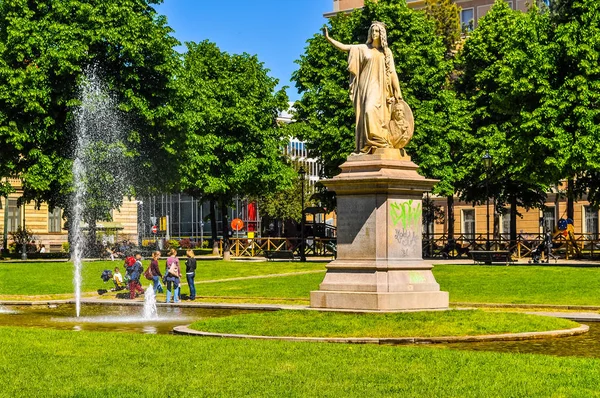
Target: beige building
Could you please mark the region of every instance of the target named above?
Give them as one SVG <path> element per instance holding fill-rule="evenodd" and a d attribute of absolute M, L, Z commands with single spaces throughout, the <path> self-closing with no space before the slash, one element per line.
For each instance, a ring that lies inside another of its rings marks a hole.
<path fill-rule="evenodd" d="M 8 179 L 16 191 L 5 198 L 1 198 L 0 225 L 1 247 L 5 241 L 10 245 L 11 241 L 10 237 L 12 232 L 23 226 L 33 233 L 36 244 L 45 246 L 47 251 L 57 252 L 62 250 L 62 243 L 67 242 L 68 232 L 64 228 L 64 222 L 62 210 L 57 208 L 50 212 L 47 204 L 43 203 L 38 207 L 34 202 L 21 206 L 17 206 L 18 200 L 22 195 L 20 179 Z M 99 222 L 99 236 L 108 242 L 113 242 L 118 239 L 128 239 L 137 243 L 138 231 L 138 201 L 125 199 L 121 209 L 113 211 L 113 222 L 107 223 Z M 3 231 L 7 232 L 6 237 Z"/>
<path fill-rule="evenodd" d="M 560 218 L 567 219 L 567 208 L 565 200 L 555 201 L 556 195 L 551 192 L 546 203 L 547 210 L 531 209 L 517 208 L 522 217 L 517 217 L 517 234 L 526 234 L 531 235 L 540 234 L 549 229 L 554 230 Z M 454 233 L 456 237 L 461 236 L 471 239 L 481 235 L 485 236 L 487 232 L 486 222 L 487 216 L 487 209 L 486 205 L 473 206 L 472 204 L 461 202 L 455 199 L 454 210 Z M 599 227 L 599 212 L 593 209 L 585 199 L 575 203 L 574 210 L 573 225 L 575 234 L 584 235 L 592 239 L 598 239 Z M 494 223 L 495 210 L 493 204 L 493 198 L 490 198 L 490 204 L 489 208 L 490 218 L 489 230 L 492 237 L 494 233 L 494 225 L 496 225 L 495 232 L 503 238 L 508 238 L 510 231 L 510 220 L 509 209 L 505 208 L 503 214 L 496 217 L 496 222 Z M 428 228 L 436 235 L 446 234 L 448 230 L 447 220 L 443 223 L 435 223 Z M 447 201 L 443 198 L 435 198 L 434 203 L 442 208 L 447 215 Z"/>
<path fill-rule="evenodd" d="M 453 1 L 461 8 L 460 14 L 461 18 L 461 23 L 466 26 L 476 27 L 478 20 L 484 16 L 489 11 L 493 5 L 495 0 L 457 0 Z M 364 6 L 364 0 L 333 0 L 333 10 L 323 15 L 328 18 L 335 15 L 340 12 L 349 12 L 356 8 L 360 8 Z M 511 8 L 516 10 L 525 11 L 532 0 L 511 0 L 507 2 Z M 424 7 L 424 0 L 406 0 L 409 6 L 416 9 Z"/>

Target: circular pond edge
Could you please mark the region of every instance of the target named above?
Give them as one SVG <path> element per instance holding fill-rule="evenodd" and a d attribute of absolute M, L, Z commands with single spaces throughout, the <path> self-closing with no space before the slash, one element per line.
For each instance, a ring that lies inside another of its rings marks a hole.
<path fill-rule="evenodd" d="M 570 329 L 539 332 L 509 333 L 489 335 L 469 336 L 415 337 L 378 338 L 360 337 L 346 337 L 342 338 L 326 337 L 304 337 L 282 336 L 268 336 L 206 332 L 190 329 L 188 325 L 178 326 L 173 329 L 174 334 L 207 337 L 235 338 L 265 340 L 278 340 L 304 342 L 327 342 L 331 343 L 397 345 L 408 344 L 428 344 L 451 343 L 476 342 L 499 341 L 511 341 L 540 339 L 575 336 L 583 334 L 588 332 L 589 326 L 583 324 L 578 327 Z"/>

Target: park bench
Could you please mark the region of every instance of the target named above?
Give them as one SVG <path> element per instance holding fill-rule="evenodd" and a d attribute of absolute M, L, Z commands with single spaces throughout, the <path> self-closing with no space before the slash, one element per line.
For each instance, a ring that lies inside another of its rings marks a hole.
<path fill-rule="evenodd" d="M 58 253 L 62 252 L 62 243 L 50 243 L 48 246 L 48 252 L 53 253 Z"/>
<path fill-rule="evenodd" d="M 289 250 L 283 250 L 275 251 L 265 250 L 264 254 L 268 261 L 271 261 L 277 259 L 283 259 L 294 260 L 295 258 L 293 251 Z"/>
<path fill-rule="evenodd" d="M 490 265 L 494 263 L 503 263 L 506 265 L 516 262 L 512 258 L 510 251 L 471 251 L 470 254 L 475 264 L 485 264 Z"/>

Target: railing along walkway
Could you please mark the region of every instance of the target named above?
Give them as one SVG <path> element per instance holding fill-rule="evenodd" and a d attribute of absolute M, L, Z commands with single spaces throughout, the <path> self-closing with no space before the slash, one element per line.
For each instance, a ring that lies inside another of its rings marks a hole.
<path fill-rule="evenodd" d="M 502 236 L 491 239 L 488 246 L 485 234 L 473 235 L 455 235 L 454 239 L 449 239 L 446 234 L 423 234 L 423 258 L 469 258 L 470 251 L 492 250 L 497 251 L 510 251 L 516 259 L 531 257 L 532 253 L 544 240 L 544 235 L 540 233 L 523 233 L 517 235 L 516 241 L 511 242 L 509 238 Z M 552 254 L 566 259 L 575 258 L 585 258 L 589 259 L 600 258 L 600 238 L 595 234 L 578 234 L 564 235 L 560 233 L 553 237 Z"/>

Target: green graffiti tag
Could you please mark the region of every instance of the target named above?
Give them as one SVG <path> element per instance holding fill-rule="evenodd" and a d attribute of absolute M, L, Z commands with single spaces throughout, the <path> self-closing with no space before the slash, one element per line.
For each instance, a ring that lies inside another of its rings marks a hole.
<path fill-rule="evenodd" d="M 408 201 L 399 203 L 395 202 L 390 203 L 390 215 L 393 226 L 397 226 L 400 221 L 403 228 L 418 226 L 421 221 L 421 217 L 422 213 L 421 203 L 419 203 L 413 209 L 413 200 L 408 200 Z"/>
<path fill-rule="evenodd" d="M 409 279 L 411 283 L 422 283 L 426 282 L 426 280 L 425 276 L 418 272 L 414 272 L 413 270 L 413 272 L 409 272 Z"/>

